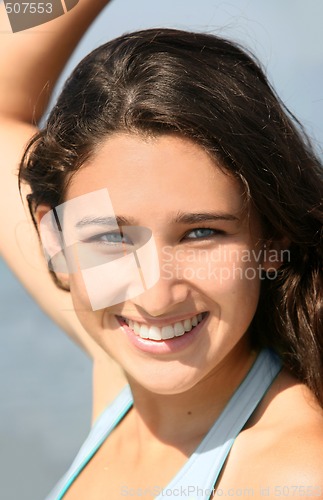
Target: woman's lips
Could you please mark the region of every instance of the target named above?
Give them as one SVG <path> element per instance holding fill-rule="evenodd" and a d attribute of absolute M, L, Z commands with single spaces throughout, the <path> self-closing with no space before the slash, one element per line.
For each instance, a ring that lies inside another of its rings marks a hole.
<path fill-rule="evenodd" d="M 158 354 L 176 352 L 186 347 L 193 342 L 207 320 L 208 312 L 204 312 L 181 321 L 159 327 L 155 325 L 144 324 L 129 320 L 120 316 L 116 316 L 120 325 L 130 341 L 134 346 L 143 351 Z"/>

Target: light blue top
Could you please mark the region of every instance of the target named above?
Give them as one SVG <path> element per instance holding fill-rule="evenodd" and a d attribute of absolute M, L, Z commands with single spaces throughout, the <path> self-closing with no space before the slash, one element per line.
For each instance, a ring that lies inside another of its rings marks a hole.
<path fill-rule="evenodd" d="M 187 498 L 191 500 L 208 500 L 235 439 L 254 411 L 281 369 L 281 364 L 278 358 L 272 351 L 263 350 L 259 355 L 245 378 L 233 395 L 221 414 L 195 451 L 169 484 L 163 490 L 159 490 L 156 500 Z M 129 386 L 126 386 L 110 406 L 108 406 L 95 423 L 70 468 L 45 500 L 61 500 L 71 485 L 112 431 L 119 423 L 131 407 L 133 403 L 132 395 Z"/>

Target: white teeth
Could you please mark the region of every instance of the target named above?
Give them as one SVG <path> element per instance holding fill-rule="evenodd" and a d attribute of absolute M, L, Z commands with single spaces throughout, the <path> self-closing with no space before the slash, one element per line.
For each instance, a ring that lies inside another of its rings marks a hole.
<path fill-rule="evenodd" d="M 180 322 L 176 322 L 174 326 L 175 336 L 180 336 L 184 334 L 185 333 L 185 329 L 182 323 Z"/>
<path fill-rule="evenodd" d="M 171 326 L 164 326 L 161 331 L 162 339 L 164 339 L 164 340 L 173 338 L 175 335 L 174 328 Z"/>
<path fill-rule="evenodd" d="M 161 330 L 156 326 L 150 326 L 149 331 L 149 339 L 154 340 L 160 340 L 162 339 Z"/>
<path fill-rule="evenodd" d="M 192 321 L 190 319 L 186 319 L 183 323 L 185 331 L 185 332 L 189 332 L 192 328 Z"/>
<path fill-rule="evenodd" d="M 148 339 L 149 337 L 149 329 L 147 325 L 140 325 L 140 330 L 139 335 L 141 338 Z"/>
<path fill-rule="evenodd" d="M 183 335 L 187 332 L 191 331 L 197 324 L 201 322 L 203 318 L 203 314 L 199 314 L 189 319 L 185 319 L 184 321 L 178 322 L 172 325 L 168 325 L 160 328 L 155 325 L 149 326 L 124 318 L 123 319 L 127 324 L 135 333 L 137 335 L 144 339 L 149 339 L 157 341 L 169 339 Z"/>

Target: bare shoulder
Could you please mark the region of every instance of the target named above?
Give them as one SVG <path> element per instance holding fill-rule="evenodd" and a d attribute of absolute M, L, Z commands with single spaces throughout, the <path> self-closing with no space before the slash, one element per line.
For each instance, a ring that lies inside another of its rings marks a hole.
<path fill-rule="evenodd" d="M 284 371 L 273 388 L 271 399 L 268 405 L 268 438 L 271 434 L 271 438 L 267 443 L 267 467 L 275 482 L 280 480 L 281 484 L 294 485 L 307 488 L 307 496 L 317 496 L 323 499 L 323 410 L 310 390 Z M 305 496 L 300 487 L 293 496 Z"/>
<path fill-rule="evenodd" d="M 323 410 L 307 387 L 300 383 L 284 371 L 277 379 L 243 432 L 238 437 L 233 447 L 220 481 L 219 486 L 224 492 L 234 486 L 237 491 L 245 492 L 244 496 L 252 495 L 256 499 L 264 496 L 277 497 L 291 497 L 295 499 L 303 497 L 323 498 Z"/>

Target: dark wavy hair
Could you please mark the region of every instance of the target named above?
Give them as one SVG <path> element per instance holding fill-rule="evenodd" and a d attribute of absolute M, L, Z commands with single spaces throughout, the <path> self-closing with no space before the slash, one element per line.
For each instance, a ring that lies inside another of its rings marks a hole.
<path fill-rule="evenodd" d="M 81 62 L 68 80 L 44 128 L 32 139 L 23 157 L 19 178 L 30 185 L 29 205 L 32 213 L 39 204 L 44 203 L 54 207 L 63 202 L 67 184 L 71 174 L 79 169 L 108 135 L 122 131 L 153 136 L 161 134 L 175 133 L 195 141 L 244 184 L 247 199 L 259 213 L 271 238 L 287 237 L 290 242 L 290 258 L 280 267 L 277 279 L 263 281 L 259 305 L 251 327 L 255 346 L 269 346 L 278 351 L 288 369 L 311 388 L 323 406 L 323 350 L 322 319 L 323 303 L 322 270 L 323 172 L 321 164 L 300 124 L 274 93 L 258 62 L 238 45 L 213 35 L 166 29 L 153 29 L 124 35 L 96 49 Z"/>

